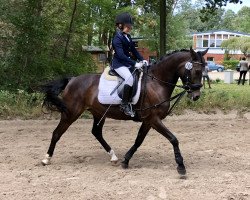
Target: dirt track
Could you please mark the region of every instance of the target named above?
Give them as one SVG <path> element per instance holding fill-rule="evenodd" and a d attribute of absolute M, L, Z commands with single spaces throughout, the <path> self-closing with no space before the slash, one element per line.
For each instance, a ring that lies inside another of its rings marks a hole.
<path fill-rule="evenodd" d="M 152 129 L 140 149 L 135 154 L 130 163 L 130 169 L 124 170 L 118 165 L 113 167 L 109 161 L 109 157 L 90 133 L 92 120 L 79 120 L 67 131 L 58 144 L 51 165 L 43 167 L 40 163 L 46 153 L 51 137 L 51 133 L 57 124 L 58 120 L 33 120 L 23 121 L 19 120 L 5 121 L 0 121 L 0 138 L 1 142 L 0 151 L 0 199 L 20 200 L 57 199 L 89 199 L 93 200 L 106 199 L 128 199 L 159 200 L 163 199 L 198 200 L 206 200 L 229 199 L 246 200 L 250 198 L 250 114 L 239 115 L 235 112 L 225 115 L 221 114 L 209 115 L 190 113 L 180 116 L 170 116 L 164 122 L 176 135 L 179 140 L 187 171 L 186 179 L 181 179 L 177 173 L 172 148 L 169 142 Z M 104 136 L 113 148 L 120 159 L 132 145 L 139 127 L 138 123 L 107 120 L 104 129 Z"/>

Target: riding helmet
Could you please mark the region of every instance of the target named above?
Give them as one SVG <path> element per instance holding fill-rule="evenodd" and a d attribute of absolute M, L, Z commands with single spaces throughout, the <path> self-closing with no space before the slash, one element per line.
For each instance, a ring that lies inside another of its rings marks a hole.
<path fill-rule="evenodd" d="M 133 25 L 133 22 L 132 17 L 129 13 L 125 12 L 126 13 L 122 13 L 116 16 L 115 23 L 118 24 L 126 24 Z"/>

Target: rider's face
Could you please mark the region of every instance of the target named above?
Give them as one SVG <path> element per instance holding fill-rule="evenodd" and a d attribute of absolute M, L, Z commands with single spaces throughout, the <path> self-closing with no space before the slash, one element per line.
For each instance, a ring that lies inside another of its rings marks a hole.
<path fill-rule="evenodd" d="M 128 24 L 125 24 L 123 30 L 124 33 L 128 34 L 132 29 L 132 25 Z"/>

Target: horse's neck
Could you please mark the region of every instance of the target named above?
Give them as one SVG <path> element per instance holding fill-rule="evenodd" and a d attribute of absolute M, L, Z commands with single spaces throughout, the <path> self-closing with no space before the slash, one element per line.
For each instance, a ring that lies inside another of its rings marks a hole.
<path fill-rule="evenodd" d="M 171 62 L 166 61 L 162 61 L 161 63 L 155 65 L 151 70 L 152 75 L 158 79 L 162 81 L 174 84 L 176 84 L 179 77 L 177 75 L 177 66 L 170 63 Z"/>
<path fill-rule="evenodd" d="M 189 59 L 188 56 L 189 55 L 182 52 L 181 54 L 176 55 L 172 55 L 159 63 L 152 67 L 151 72 L 152 75 L 158 79 L 166 83 L 164 87 L 166 88 L 165 92 L 166 97 L 169 98 L 172 94 L 179 78 L 180 73 L 178 73 L 178 68 L 181 63 L 184 62 Z M 178 56 L 178 59 L 171 57 L 173 56 Z"/>

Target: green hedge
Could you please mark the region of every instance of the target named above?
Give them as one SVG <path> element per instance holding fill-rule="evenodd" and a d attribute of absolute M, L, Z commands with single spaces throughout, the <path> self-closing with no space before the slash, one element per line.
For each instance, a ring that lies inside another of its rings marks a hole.
<path fill-rule="evenodd" d="M 41 116 L 42 112 L 41 111 L 41 105 L 43 97 L 43 95 L 39 93 L 28 93 L 22 90 L 18 90 L 15 92 L 0 90 L 0 118 L 3 119 L 16 118 L 16 117 L 24 119 L 36 118 L 40 116 Z"/>
<path fill-rule="evenodd" d="M 244 112 L 250 111 L 250 87 L 247 82 L 244 86 L 235 84 L 227 84 L 219 82 L 217 83 L 215 82 L 211 85 L 213 89 L 202 89 L 200 99 L 195 102 L 191 100 L 186 96 L 177 104 L 177 107 L 173 111 L 174 114 L 181 114 L 187 109 L 199 112 L 208 113 L 214 113 L 217 109 L 224 111 L 236 110 Z M 51 115 L 45 115 L 42 111 L 43 94 L 37 93 L 28 93 L 22 90 L 19 90 L 15 92 L 0 90 L 0 119 L 9 119 L 13 118 L 28 119 L 34 119 L 43 118 L 46 116 L 58 118 L 61 115 L 55 112 Z M 88 112 L 81 116 L 87 119 L 91 117 Z M 174 95 L 183 90 L 176 88 L 173 94 Z"/>
<path fill-rule="evenodd" d="M 225 65 L 225 69 L 228 69 L 235 70 L 237 65 L 238 65 L 239 61 L 237 60 L 226 60 L 224 61 L 223 62 L 224 67 Z"/>

